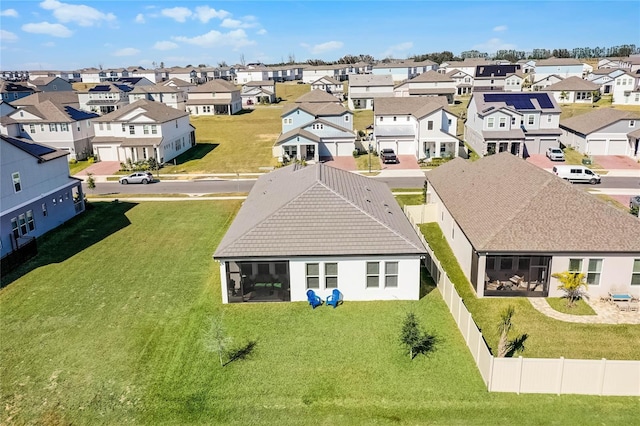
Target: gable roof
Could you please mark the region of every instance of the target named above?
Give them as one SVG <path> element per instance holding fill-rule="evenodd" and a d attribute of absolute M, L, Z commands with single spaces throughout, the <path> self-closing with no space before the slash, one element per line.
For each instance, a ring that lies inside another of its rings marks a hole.
<path fill-rule="evenodd" d="M 440 73 L 434 70 L 430 70 L 421 74 L 408 81 L 411 82 L 452 82 L 454 81 L 449 74 Z"/>
<path fill-rule="evenodd" d="M 274 87 L 276 83 L 272 80 L 261 80 L 257 81 L 253 80 L 255 81 L 250 81 L 244 84 L 244 86 L 253 87 L 258 87 L 267 86 Z"/>
<path fill-rule="evenodd" d="M 412 115 L 418 119 L 430 114 L 440 109 L 444 109 L 447 104 L 446 97 L 404 97 L 382 98 L 378 99 L 374 105 L 374 115 Z"/>
<path fill-rule="evenodd" d="M 334 104 L 339 102 L 335 96 L 326 92 L 326 91 L 318 89 L 314 89 L 304 94 L 295 100 L 295 103 L 299 104 L 302 103 L 334 103 Z"/>
<path fill-rule="evenodd" d="M 67 105 L 79 108 L 79 104 L 78 93 L 71 91 L 61 91 L 55 92 L 36 92 L 27 96 L 11 102 L 13 106 L 23 107 L 21 106 L 36 105 L 42 103 L 48 100 L 56 104 L 63 105 Z"/>
<path fill-rule="evenodd" d="M 0 92 L 3 93 L 25 92 L 29 92 L 33 93 L 35 91 L 33 88 L 20 84 L 12 82 L 7 81 L 0 79 Z"/>
<path fill-rule="evenodd" d="M 60 149 L 57 149 L 43 144 L 20 138 L 15 138 L 2 135 L 1 140 L 21 150 L 34 157 L 41 163 L 69 155 L 69 151 Z"/>
<path fill-rule="evenodd" d="M 190 93 L 211 93 L 230 92 L 239 91 L 239 89 L 232 83 L 222 79 L 215 79 L 208 82 L 198 86 L 192 89 Z"/>
<path fill-rule="evenodd" d="M 558 177 L 507 152 L 503 152 L 472 162 L 457 158 L 427 173 L 427 180 L 476 250 L 488 252 L 571 252 L 640 252 L 640 227 L 637 219 L 625 212 L 615 208 Z"/>
<path fill-rule="evenodd" d="M 420 255 L 426 250 L 385 183 L 319 163 L 305 167 L 296 164 L 276 170 L 259 178 L 215 252 L 214 257 L 221 258 L 261 257 L 389 255 Z"/>
<path fill-rule="evenodd" d="M 472 100 L 475 104 L 478 112 L 481 114 L 488 111 L 491 107 L 495 108 L 508 107 L 516 111 L 543 111 L 547 113 L 560 113 L 561 109 L 559 108 L 555 99 L 550 93 L 544 92 L 479 92 L 472 95 Z"/>
<path fill-rule="evenodd" d="M 171 86 L 167 85 L 157 84 L 152 85 L 148 85 L 136 86 L 131 90 L 130 94 L 138 94 L 159 93 L 182 93 L 182 91 L 176 87 Z"/>
<path fill-rule="evenodd" d="M 311 85 L 318 84 L 325 84 L 342 85 L 342 82 L 341 82 L 330 76 L 324 76 L 312 82 Z"/>
<path fill-rule="evenodd" d="M 372 66 L 373 69 L 396 68 L 409 68 L 429 66 L 437 65 L 436 63 L 428 59 L 423 61 L 418 62 L 411 60 L 402 61 L 385 63 L 380 63 Z"/>
<path fill-rule="evenodd" d="M 72 123 L 77 121 L 97 118 L 98 114 L 84 111 L 74 108 L 68 105 L 64 105 L 55 103 L 50 100 L 46 100 L 36 104 L 23 106 L 8 115 L 17 122 L 26 123 L 33 121 L 19 118 L 20 113 L 24 111 L 41 118 L 38 122 Z"/>
<path fill-rule="evenodd" d="M 561 120 L 560 127 L 566 129 L 582 134 L 587 135 L 612 124 L 623 119 L 640 119 L 640 114 L 629 111 L 620 110 L 612 108 L 599 108 L 584 114 Z"/>
<path fill-rule="evenodd" d="M 600 85 L 594 83 L 576 76 L 572 76 L 544 88 L 543 91 L 557 91 L 561 90 L 576 91 L 580 90 L 591 91 L 598 90 L 600 87 Z"/>
<path fill-rule="evenodd" d="M 165 86 L 172 86 L 172 85 L 176 87 L 186 87 L 197 86 L 194 84 L 175 77 L 174 77 L 160 83 L 161 84 Z"/>
<path fill-rule="evenodd" d="M 122 121 L 122 117 L 139 108 L 141 108 L 145 111 L 144 115 L 158 123 L 162 123 L 184 117 L 189 115 L 186 111 L 182 111 L 168 106 L 160 102 L 151 101 L 144 99 L 140 99 L 128 105 L 126 105 L 114 111 L 94 119 L 97 122 L 115 122 Z"/>
<path fill-rule="evenodd" d="M 577 59 L 571 58 L 547 58 L 549 59 L 540 60 L 535 62 L 535 67 L 544 66 L 555 66 L 576 65 L 585 65 Z"/>
<path fill-rule="evenodd" d="M 289 104 L 285 107 L 281 116 L 282 118 L 298 108 L 316 117 L 323 116 L 338 116 L 347 113 L 353 114 L 338 102 L 318 102 L 314 103 L 299 103 Z M 336 99 L 333 95 L 328 95 L 330 96 Z"/>
<path fill-rule="evenodd" d="M 349 88 L 361 86 L 362 87 L 371 86 L 369 87 L 378 86 L 387 86 L 394 87 L 393 77 L 389 74 L 384 75 L 366 74 L 349 74 Z"/>

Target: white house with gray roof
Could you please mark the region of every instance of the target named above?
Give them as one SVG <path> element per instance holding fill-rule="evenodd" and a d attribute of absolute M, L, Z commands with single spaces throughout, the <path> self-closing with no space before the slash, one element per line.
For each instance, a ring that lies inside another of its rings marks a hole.
<path fill-rule="evenodd" d="M 212 257 L 220 263 L 220 271 L 223 303 L 262 301 L 305 301 L 307 289 L 311 289 L 324 299 L 336 288 L 342 293 L 345 301 L 386 300 L 417 300 L 420 296 L 420 265 L 426 251 L 418 235 L 403 213 L 386 184 L 352 173 L 319 163 L 306 166 L 295 164 L 274 171 L 259 178 Z"/>
<path fill-rule="evenodd" d="M 232 115 L 242 110 L 242 100 L 240 91 L 233 83 L 220 79 L 216 79 L 200 85 L 188 92 L 187 97 L 186 109 L 189 114 L 196 116 L 225 115 Z"/>
<path fill-rule="evenodd" d="M 585 103 L 590 104 L 599 99 L 600 87 L 599 85 L 587 80 L 574 76 L 573 76 L 546 87 L 542 91 L 551 93 L 559 104 L 576 103 Z"/>
<path fill-rule="evenodd" d="M 143 99 L 162 103 L 170 107 L 184 111 L 186 110 L 186 106 L 187 94 L 181 90 L 175 87 L 159 84 L 154 85 L 136 86 L 129 93 L 129 101 L 132 103 L 138 100 Z"/>
<path fill-rule="evenodd" d="M 615 105 L 640 105 L 640 77 L 629 72 L 626 72 L 613 78 L 612 85 L 613 90 L 612 104 Z"/>
<path fill-rule="evenodd" d="M 378 152 L 383 149 L 393 149 L 397 155 L 411 155 L 418 159 L 430 160 L 434 158 L 452 158 L 458 155 L 459 139 L 455 136 L 458 117 L 446 108 L 447 104 L 445 97 L 401 97 L 396 98 L 382 98 L 377 101 L 374 108 L 374 134 L 375 148 Z"/>
<path fill-rule="evenodd" d="M 168 162 L 195 145 L 195 129 L 190 123 L 188 113 L 168 106 L 159 102 L 145 100 L 137 101 L 109 114 L 105 115 L 94 120 L 94 128 L 95 136 L 92 141 L 94 152 L 100 160 L 105 161 L 134 162 L 154 158 L 158 163 Z"/>
<path fill-rule="evenodd" d="M 494 153 L 506 151 L 510 152 L 514 155 L 525 158 L 533 154 L 544 154 L 549 147 L 559 147 L 559 137 L 562 131 L 558 128 L 561 111 L 554 98 L 547 92 L 479 92 L 472 95 L 468 108 L 464 131 L 465 140 L 478 155 L 483 156 Z"/>
<path fill-rule="evenodd" d="M 374 75 L 391 75 L 394 82 L 400 82 L 414 78 L 423 73 L 430 71 L 436 71 L 438 68 L 438 64 L 429 60 L 418 62 L 411 60 L 374 64 L 371 73 Z"/>
<path fill-rule="evenodd" d="M 433 70 L 419 74 L 419 75 L 398 85 L 394 89 L 395 95 L 401 97 L 427 97 L 440 96 L 447 100 L 448 104 L 454 104 L 454 96 L 457 92 L 456 81 L 448 74 L 443 74 Z"/>
<path fill-rule="evenodd" d="M 567 271 L 584 273 L 588 284 L 588 294 L 595 298 L 617 291 L 640 296 L 640 222 L 630 214 L 615 208 L 568 182 L 532 164 L 505 152 L 473 162 L 455 159 L 427 173 L 429 205 L 434 216 L 471 286 L 479 297 L 492 296 L 560 297 L 564 294 L 558 288 L 559 283 L 551 274 Z"/>
<path fill-rule="evenodd" d="M 600 108 L 584 114 L 565 119 L 560 122 L 560 128 L 562 132 L 560 139 L 563 145 L 568 146 L 585 155 L 624 155 L 633 158 L 640 158 L 640 113 L 609 108 Z"/>
<path fill-rule="evenodd" d="M 550 75 L 557 75 L 563 78 L 574 76 L 582 78 L 586 76 L 594 68 L 589 65 L 581 62 L 577 59 L 571 58 L 547 58 L 549 59 L 537 60 L 535 63 L 535 68 L 534 72 L 535 76 L 535 80 L 539 80 Z"/>
<path fill-rule="evenodd" d="M 373 109 L 374 101 L 379 98 L 391 97 L 395 97 L 394 87 L 394 83 L 391 75 L 354 74 L 349 76 L 348 97 L 348 108 L 352 110 L 357 109 Z"/>
<path fill-rule="evenodd" d="M 311 90 L 322 90 L 333 95 L 341 102 L 344 98 L 344 86 L 343 82 L 337 80 L 331 77 L 325 76 L 319 79 L 312 82 L 311 85 Z"/>

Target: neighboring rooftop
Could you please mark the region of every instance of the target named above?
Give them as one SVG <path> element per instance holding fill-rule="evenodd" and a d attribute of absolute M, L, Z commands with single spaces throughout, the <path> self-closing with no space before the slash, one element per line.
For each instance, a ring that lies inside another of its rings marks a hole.
<path fill-rule="evenodd" d="M 215 79 L 208 82 L 198 86 L 192 89 L 190 93 L 207 93 L 232 92 L 240 90 L 232 83 L 222 79 Z"/>
<path fill-rule="evenodd" d="M 594 83 L 590 81 L 588 81 L 576 76 L 572 76 L 546 87 L 547 88 L 541 89 L 544 91 L 591 91 L 599 90 L 600 85 Z"/>
<path fill-rule="evenodd" d="M 323 90 L 318 89 L 314 89 L 309 92 L 304 94 L 296 99 L 295 103 L 299 104 L 304 103 L 340 103 L 335 96 Z"/>
<path fill-rule="evenodd" d="M 349 77 L 349 87 L 363 87 L 370 86 L 368 87 L 379 86 L 394 86 L 393 77 L 389 74 L 385 75 L 363 74 L 350 74 Z"/>
<path fill-rule="evenodd" d="M 640 252 L 640 226 L 637 219 L 625 212 L 614 208 L 570 183 L 506 151 L 471 162 L 457 158 L 427 173 L 427 179 L 475 249 L 484 252 L 513 252 L 534 253 L 575 252 L 598 253 L 621 252 Z"/>
<path fill-rule="evenodd" d="M 374 107 L 374 115 L 412 115 L 418 119 L 447 106 L 447 98 L 439 96 L 434 96 L 430 97 L 403 97 L 381 98 L 376 101 Z"/>
<path fill-rule="evenodd" d="M 543 92 L 502 92 L 482 93 L 483 92 L 473 95 L 474 102 L 476 102 L 478 112 L 483 112 L 492 106 L 497 107 L 507 106 L 519 111 L 524 110 L 543 110 L 546 112 L 559 112 L 561 111 L 553 97 L 549 93 Z"/>
<path fill-rule="evenodd" d="M 307 167 L 296 164 L 276 170 L 259 178 L 215 252 L 214 257 L 220 258 L 239 257 L 327 256 L 389 255 L 420 254 L 426 252 L 416 232 L 403 213 L 386 184 L 363 176 L 318 163 Z"/>
<path fill-rule="evenodd" d="M 2 135 L 1 140 L 23 151 L 36 158 L 39 163 L 45 162 L 57 158 L 69 155 L 69 151 L 55 148 L 39 143 L 34 142 L 26 139 L 10 137 Z"/>
<path fill-rule="evenodd" d="M 139 109 L 144 110 L 140 114 L 153 120 L 158 123 L 161 123 L 188 116 L 188 112 L 167 106 L 163 103 L 141 99 L 102 116 L 95 118 L 94 121 L 99 122 L 116 122 L 126 120 L 122 117 L 128 116 L 131 112 Z M 126 121 L 131 120 L 128 117 Z"/>
<path fill-rule="evenodd" d="M 636 120 L 640 120 L 640 114 L 636 112 L 627 111 L 610 108 L 599 108 L 584 114 L 561 120 L 560 127 L 585 135 L 592 133 L 623 119 Z"/>
<path fill-rule="evenodd" d="M 507 77 L 507 75 L 516 73 L 520 68 L 520 64 L 511 65 L 480 65 L 476 67 L 476 71 L 474 77 L 477 78 Z"/>

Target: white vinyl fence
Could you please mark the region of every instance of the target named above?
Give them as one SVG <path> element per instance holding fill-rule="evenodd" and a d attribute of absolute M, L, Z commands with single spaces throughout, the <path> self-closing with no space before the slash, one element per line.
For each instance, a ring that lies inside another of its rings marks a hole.
<path fill-rule="evenodd" d="M 407 215 L 426 248 L 428 253 L 424 261 L 455 321 L 474 359 L 488 390 L 494 392 L 567 394 L 640 396 L 640 361 L 605 360 L 548 359 L 530 358 L 499 358 L 492 355 L 481 333 L 458 293 L 417 226 L 413 215 L 405 209 Z"/>

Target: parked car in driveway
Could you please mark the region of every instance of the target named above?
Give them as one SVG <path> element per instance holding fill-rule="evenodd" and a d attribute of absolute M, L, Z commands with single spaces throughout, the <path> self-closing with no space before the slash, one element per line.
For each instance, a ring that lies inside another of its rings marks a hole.
<path fill-rule="evenodd" d="M 119 179 L 120 184 L 138 183 L 147 184 L 153 181 L 153 175 L 149 172 L 135 172 L 127 176 L 124 176 Z"/>
<path fill-rule="evenodd" d="M 398 160 L 396 155 L 393 149 L 382 149 L 380 153 L 380 157 L 381 157 L 383 163 L 398 163 Z"/>
<path fill-rule="evenodd" d="M 555 161 L 563 161 L 565 160 L 565 156 L 563 151 L 559 148 L 549 147 L 546 152 L 546 155 L 550 160 Z"/>

